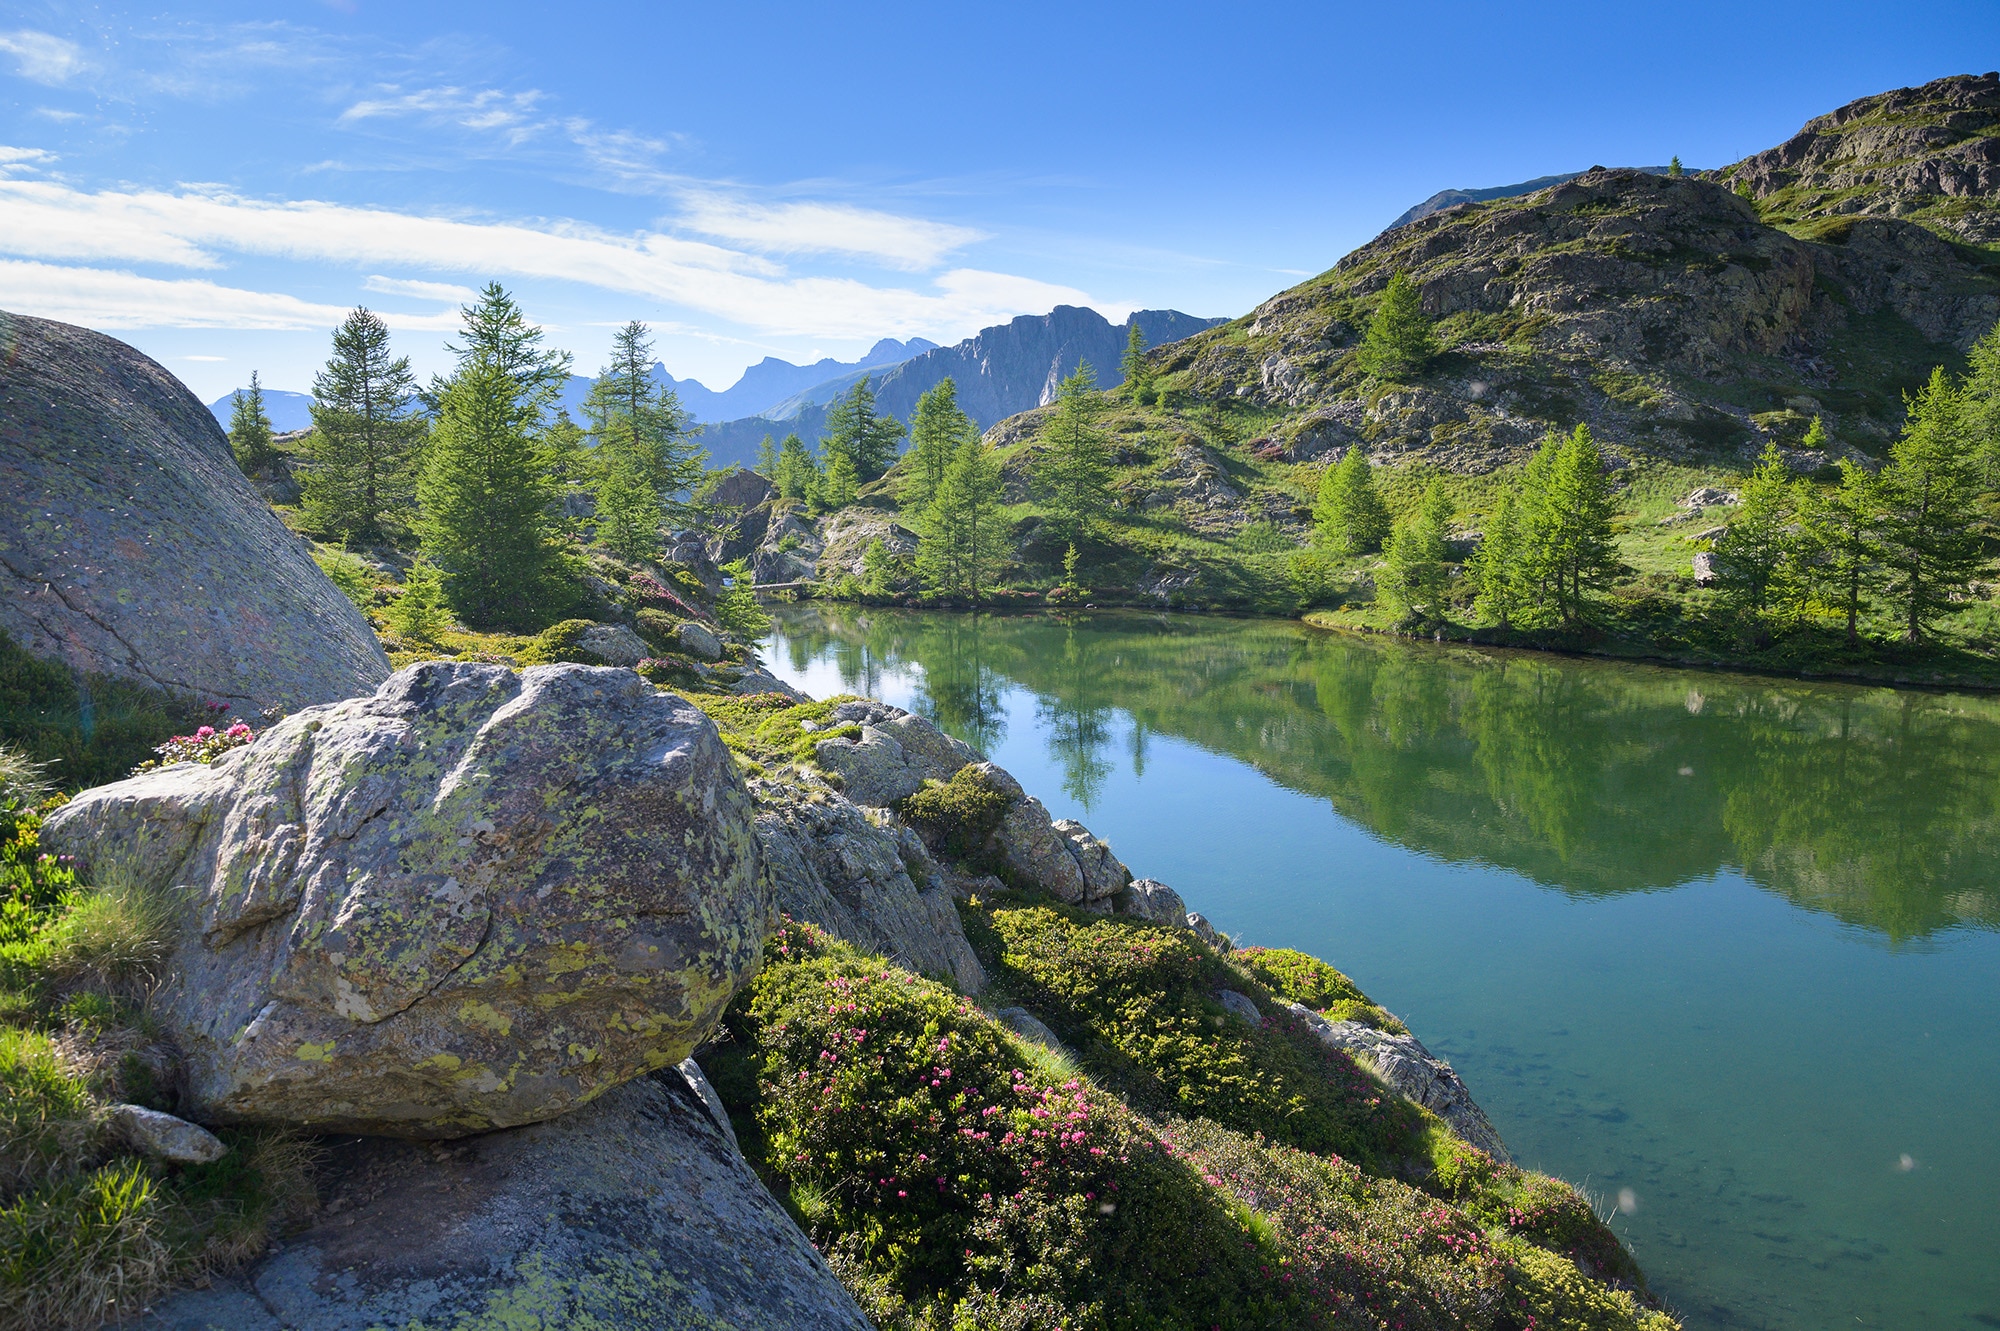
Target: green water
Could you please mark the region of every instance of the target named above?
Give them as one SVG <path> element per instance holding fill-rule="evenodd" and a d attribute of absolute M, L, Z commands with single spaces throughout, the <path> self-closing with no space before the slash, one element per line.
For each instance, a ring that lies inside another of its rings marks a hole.
<path fill-rule="evenodd" d="M 1269 622 L 1104 613 L 1076 622 L 801 606 L 784 610 L 766 654 L 774 670 L 819 696 L 860 691 L 932 716 L 1014 773 L 1058 815 L 1082 818 L 1139 873 L 1164 879 L 1241 942 L 1299 947 L 1334 961 L 1460 1070 L 1521 1162 L 1581 1184 L 1607 1209 L 1658 1289 L 1694 1328 L 2000 1328 L 2000 701 L 1381 642 Z"/>

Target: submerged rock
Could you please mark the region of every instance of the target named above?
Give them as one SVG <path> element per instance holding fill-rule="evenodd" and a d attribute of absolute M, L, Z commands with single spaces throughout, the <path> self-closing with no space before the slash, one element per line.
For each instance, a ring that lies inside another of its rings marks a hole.
<path fill-rule="evenodd" d="M 1388 1034 L 1354 1021 L 1331 1022 L 1299 1003 L 1286 1005 L 1325 1046 L 1364 1056 L 1393 1090 L 1440 1115 L 1461 1138 L 1505 1162 L 1510 1159 L 1502 1140 L 1451 1065 L 1429 1052 L 1414 1036 Z"/>
<path fill-rule="evenodd" d="M 684 1058 L 713 1030 L 736 987 L 756 969 L 770 914 L 747 791 L 711 722 L 683 699 L 656 692 L 631 671 L 569 664 L 530 669 L 431 661 L 401 670 L 371 696 L 296 713 L 210 766 L 178 765 L 86 792 L 52 816 L 43 832 L 49 849 L 76 855 L 85 874 L 182 900 L 160 1013 L 186 1057 L 190 1105 L 203 1120 L 287 1123 L 326 1130 L 442 1138 L 531 1122 L 576 1108 L 617 1083 Z"/>
<path fill-rule="evenodd" d="M 232 705 L 246 715 L 332 701 L 371 691 L 391 672 L 365 618 L 316 566 L 304 541 L 285 527 L 240 469 L 208 408 L 161 366 L 125 344 L 84 328 L 0 311 L 0 629 L 31 654 Z"/>
<path fill-rule="evenodd" d="M 551 1122 L 472 1138 L 443 1150 L 376 1138 L 335 1142 L 320 1187 L 325 1203 L 312 1226 L 252 1268 L 204 1290 L 180 1292 L 155 1304 L 145 1325 L 163 1331 L 354 1331 L 380 1326 L 405 1331 L 496 1331 L 500 1328 L 610 1327 L 689 1331 L 743 1327 L 787 1331 L 865 1331 L 871 1326 L 821 1257 L 713 1122 L 703 1098 L 675 1068 L 613 1088 L 589 1106 Z"/>

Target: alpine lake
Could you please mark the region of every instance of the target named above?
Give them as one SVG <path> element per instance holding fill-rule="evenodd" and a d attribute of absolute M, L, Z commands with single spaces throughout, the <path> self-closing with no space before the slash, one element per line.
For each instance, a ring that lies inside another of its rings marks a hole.
<path fill-rule="evenodd" d="M 1239 943 L 1294 947 L 1330 960 L 1459 1070 L 1520 1162 L 1581 1185 L 1626 1240 L 1657 1290 L 1690 1328 L 2000 1328 L 2000 697 L 1876 688 L 1468 649 L 1324 632 L 1293 623 L 1123 612 L 977 616 L 822 604 L 780 606 L 764 655 L 773 671 L 817 697 L 863 693 L 929 716 L 1013 773 L 1059 817 L 1080 818 L 1140 875 L 1163 879 Z"/>

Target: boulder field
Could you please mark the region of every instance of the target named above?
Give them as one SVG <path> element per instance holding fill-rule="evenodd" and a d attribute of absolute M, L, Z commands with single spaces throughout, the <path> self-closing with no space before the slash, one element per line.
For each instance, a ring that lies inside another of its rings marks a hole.
<path fill-rule="evenodd" d="M 238 467 L 212 414 L 164 368 L 120 341 L 79 327 L 0 311 L 0 629 L 33 655 L 60 660 L 76 670 L 124 677 L 180 694 L 231 703 L 243 715 L 329 702 L 373 690 L 390 672 L 388 661 L 360 611 L 319 571 L 303 541 L 286 528 Z"/>

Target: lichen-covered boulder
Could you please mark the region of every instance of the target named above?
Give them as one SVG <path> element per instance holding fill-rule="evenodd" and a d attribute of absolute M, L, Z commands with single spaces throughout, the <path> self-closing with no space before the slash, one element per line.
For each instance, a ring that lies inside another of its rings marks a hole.
<path fill-rule="evenodd" d="M 923 785 L 923 771 L 909 762 L 900 743 L 885 731 L 869 724 L 863 726 L 858 740 L 839 738 L 824 740 L 815 745 L 815 762 L 824 770 L 838 775 L 842 791 L 855 803 L 888 808 L 916 792 Z"/>
<path fill-rule="evenodd" d="M 645 643 L 634 630 L 624 624 L 594 624 L 579 636 L 578 645 L 606 665 L 626 667 L 634 666 L 651 655 Z"/>
<path fill-rule="evenodd" d="M 1132 880 L 1129 869 L 1113 853 L 1108 844 L 1098 839 L 1082 824 L 1074 820 L 1065 819 L 1054 822 L 1053 829 L 1067 844 L 1083 875 L 1086 901 L 1107 901 L 1123 891 Z"/>
<path fill-rule="evenodd" d="M 378 1138 L 333 1140 L 317 1182 L 322 1204 L 311 1225 L 249 1268 L 155 1301 L 142 1324 L 149 1331 L 585 1331 L 590 1328 L 642 1331 L 868 1331 L 870 1324 L 825 1261 L 753 1173 L 680 1070 L 667 1069 L 616 1088 L 580 1111 L 546 1123 L 485 1135 L 441 1149 Z"/>
<path fill-rule="evenodd" d="M 1132 881 L 1114 900 L 1117 912 L 1154 923 L 1182 928 L 1188 928 L 1185 902 L 1176 891 L 1164 883 L 1149 878 Z"/>
<path fill-rule="evenodd" d="M 1065 840 L 1054 829 L 1045 807 L 1035 798 L 1028 795 L 1010 773 L 990 763 L 982 763 L 975 768 L 982 782 L 1011 801 L 992 837 L 992 848 L 1008 871 L 1018 880 L 1045 891 L 1066 903 L 1079 904 L 1085 900 L 1086 884 L 1082 871 Z"/>
<path fill-rule="evenodd" d="M 570 665 L 530 668 L 429 661 L 397 672 L 374 695 L 297 712 L 210 767 L 175 766 L 80 794 L 44 827 L 48 848 L 76 855 L 89 877 L 174 896 L 181 904 L 170 973 L 157 1007 L 185 1056 L 192 1112 L 203 1121 L 279 1122 L 326 1130 L 441 1138 L 551 1118 L 646 1070 L 679 1062 L 714 1028 L 736 987 L 755 970 L 770 917 L 748 794 L 711 721 L 682 699 L 655 691 L 630 670 Z"/>
<path fill-rule="evenodd" d="M 677 625 L 675 629 L 675 639 L 682 648 L 691 655 L 706 661 L 715 661 L 720 659 L 723 653 L 722 644 L 715 634 L 705 626 L 689 619 Z"/>
<path fill-rule="evenodd" d="M 177 693 L 233 703 L 245 715 L 338 700 L 372 691 L 391 670 L 364 617 L 313 562 L 307 544 L 283 525 L 233 459 L 227 441 L 207 408 L 166 370 L 128 345 L 84 328 L 0 311 L 0 629 L 31 654 L 62 661 L 77 670 L 118 675 Z"/>

